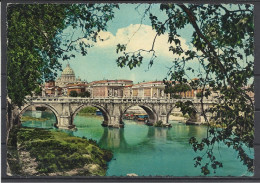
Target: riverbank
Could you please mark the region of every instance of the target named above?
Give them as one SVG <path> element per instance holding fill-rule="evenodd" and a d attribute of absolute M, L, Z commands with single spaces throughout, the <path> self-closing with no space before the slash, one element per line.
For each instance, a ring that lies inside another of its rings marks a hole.
<path fill-rule="evenodd" d="M 188 119 L 186 116 L 176 115 L 169 115 L 169 120 L 178 121 L 185 123 Z"/>
<path fill-rule="evenodd" d="M 84 138 L 71 136 L 63 132 L 46 130 L 37 128 L 29 128 L 25 127 L 19 128 L 15 127 L 10 132 L 8 143 L 8 154 L 7 158 L 9 169 L 8 175 L 29 176 L 39 176 L 43 175 L 52 176 L 103 176 L 106 174 L 107 164 L 112 158 L 112 152 L 110 151 L 99 148 L 95 141 Z"/>
<path fill-rule="evenodd" d="M 27 121 L 45 121 L 50 119 L 48 118 L 38 118 L 30 116 L 22 116 L 21 119 L 22 122 Z"/>
<path fill-rule="evenodd" d="M 80 112 L 76 115 L 84 116 L 88 116 L 100 118 L 103 118 L 103 116 L 96 115 L 95 113 L 80 113 Z"/>

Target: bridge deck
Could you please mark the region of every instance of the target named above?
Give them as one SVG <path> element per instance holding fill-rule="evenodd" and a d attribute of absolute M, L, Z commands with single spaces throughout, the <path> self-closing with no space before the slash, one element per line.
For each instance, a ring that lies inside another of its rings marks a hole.
<path fill-rule="evenodd" d="M 37 103 L 175 103 L 179 101 L 185 102 L 187 101 L 191 101 L 194 103 L 200 103 L 200 99 L 192 99 L 188 98 L 184 99 L 178 99 L 152 98 L 85 98 L 65 97 L 29 97 L 26 99 L 30 104 L 30 102 Z M 211 103 L 212 105 L 213 101 L 211 100 L 203 100 L 203 101 L 204 104 Z"/>

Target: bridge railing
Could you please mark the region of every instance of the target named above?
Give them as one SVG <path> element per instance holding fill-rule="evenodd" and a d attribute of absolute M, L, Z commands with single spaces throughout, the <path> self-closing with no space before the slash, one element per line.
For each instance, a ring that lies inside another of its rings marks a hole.
<path fill-rule="evenodd" d="M 187 101 L 191 101 L 196 103 L 200 103 L 200 100 L 198 99 L 188 99 L 186 98 L 180 99 L 156 98 L 85 98 L 67 97 L 28 97 L 27 100 L 28 102 L 39 103 L 175 103 L 178 101 L 186 102 Z M 203 103 L 213 103 L 213 101 L 211 100 L 204 100 Z"/>

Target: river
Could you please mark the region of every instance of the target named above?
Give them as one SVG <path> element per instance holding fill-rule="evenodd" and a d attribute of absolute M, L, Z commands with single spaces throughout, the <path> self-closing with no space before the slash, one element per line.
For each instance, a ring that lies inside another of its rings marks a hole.
<path fill-rule="evenodd" d="M 73 121 L 77 128 L 77 131 L 61 130 L 74 136 L 91 138 L 97 141 L 99 145 L 103 148 L 112 150 L 114 155 L 113 159 L 109 163 L 106 176 L 125 176 L 130 173 L 134 173 L 140 176 L 202 176 L 200 168 L 195 168 L 193 158 L 200 154 L 194 152 L 188 142 L 190 137 L 194 136 L 199 139 L 205 137 L 206 133 L 206 127 L 204 126 L 185 125 L 176 121 L 170 121 L 172 128 L 167 128 L 151 127 L 135 121 L 125 120 L 125 128 L 121 129 L 106 128 L 101 126 L 102 118 L 95 116 L 87 116 L 77 115 Z M 237 158 L 237 152 L 220 143 L 214 150 L 217 159 L 223 163 L 223 168 L 218 168 L 215 174 L 213 172 L 208 176 L 252 176 L 253 174 L 247 171 L 247 167 Z M 52 130 L 58 130 L 53 127 L 55 120 L 55 116 L 51 113 L 43 112 L 43 117 L 48 117 L 48 120 L 44 121 L 26 121 L 21 124 L 24 126 L 31 127 L 46 128 Z M 25 111 L 24 116 L 32 116 L 32 111 Z M 254 152 L 253 149 L 248 152 L 250 156 L 254 156 Z"/>

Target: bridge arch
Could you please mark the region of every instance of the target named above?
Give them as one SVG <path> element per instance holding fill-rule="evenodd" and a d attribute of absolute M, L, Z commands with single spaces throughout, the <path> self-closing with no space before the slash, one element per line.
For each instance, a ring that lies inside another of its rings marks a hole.
<path fill-rule="evenodd" d="M 18 125 L 22 124 L 21 123 L 21 120 L 20 120 L 25 111 L 27 111 L 28 108 L 33 107 L 45 107 L 51 110 L 54 114 L 56 119 L 56 123 L 54 124 L 59 124 L 58 118 L 59 120 L 59 115 L 57 111 L 53 106 L 46 104 L 29 104 L 22 108 L 17 117 Z"/>
<path fill-rule="evenodd" d="M 158 118 L 157 114 L 153 108 L 147 105 L 142 105 L 144 104 L 138 105 L 140 104 L 135 104 L 133 105 L 128 106 L 122 111 L 121 118 L 122 121 L 123 116 L 126 112 L 126 111 L 132 107 L 138 106 L 139 107 L 140 107 L 147 113 L 148 117 L 150 123 L 153 123 L 157 121 L 158 119 Z"/>
<path fill-rule="evenodd" d="M 96 107 L 98 109 L 102 112 L 104 120 L 102 124 L 102 125 L 107 126 L 110 122 L 110 116 L 106 108 L 103 107 L 99 105 L 93 104 L 83 104 L 81 105 L 75 109 L 75 110 L 72 114 L 72 118 L 71 116 L 72 122 L 71 122 L 74 126 L 74 119 L 76 115 L 77 115 L 80 110 L 88 106 Z"/>

